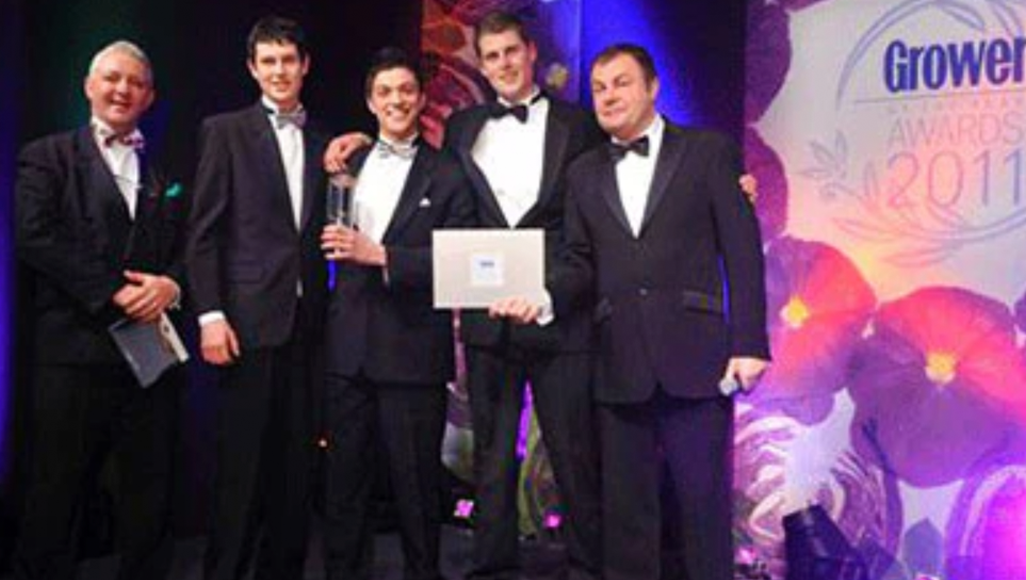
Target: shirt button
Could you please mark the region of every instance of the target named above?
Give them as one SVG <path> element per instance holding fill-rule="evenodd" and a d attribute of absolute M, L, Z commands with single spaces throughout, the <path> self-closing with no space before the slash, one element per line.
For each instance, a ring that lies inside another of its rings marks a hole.
<path fill-rule="evenodd" d="M 649 293 L 649 289 L 647 287 L 643 287 L 638 290 L 638 294 L 643 297 L 647 297 Z"/>

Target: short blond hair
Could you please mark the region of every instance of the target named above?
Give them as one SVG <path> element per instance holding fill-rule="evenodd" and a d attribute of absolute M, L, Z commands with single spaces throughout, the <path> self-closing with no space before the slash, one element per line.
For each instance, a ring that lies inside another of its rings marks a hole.
<path fill-rule="evenodd" d="M 125 54 L 137 60 L 145 66 L 147 73 L 147 80 L 152 87 L 153 83 L 153 75 L 151 61 L 144 51 L 136 44 L 124 39 L 120 39 L 113 42 L 100 49 L 92 58 L 88 71 L 88 75 L 91 76 L 95 73 L 101 60 L 110 54 L 117 53 Z"/>

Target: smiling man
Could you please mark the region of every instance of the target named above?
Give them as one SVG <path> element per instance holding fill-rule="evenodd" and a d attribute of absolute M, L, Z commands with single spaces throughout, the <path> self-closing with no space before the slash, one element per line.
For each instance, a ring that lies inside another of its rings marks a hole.
<path fill-rule="evenodd" d="M 356 178 L 354 201 L 355 228 L 327 225 L 322 235 L 322 249 L 338 266 L 337 283 L 330 298 L 326 337 L 326 414 L 330 440 L 327 452 L 324 525 L 326 576 L 329 580 L 371 580 L 373 569 L 372 491 L 378 462 L 384 462 L 394 490 L 407 579 L 439 580 L 439 541 L 441 520 L 441 444 L 446 419 L 447 383 L 455 378 L 453 327 L 450 313 L 432 309 L 431 232 L 437 228 L 467 227 L 473 221 L 473 204 L 463 172 L 455 161 L 419 139 L 419 118 L 426 100 L 415 64 L 397 48 L 379 51 L 366 76 L 366 103 L 379 124 L 376 144 L 356 151 L 349 165 Z"/>
<path fill-rule="evenodd" d="M 661 568 L 661 550 L 682 554 L 683 577 L 707 580 L 733 579 L 730 460 L 734 389 L 751 390 L 768 364 L 763 256 L 759 228 L 752 206 L 739 187 L 740 153 L 723 134 L 682 128 L 661 117 L 654 106 L 660 85 L 651 56 L 640 46 L 625 44 L 605 48 L 591 66 L 591 85 L 596 118 L 611 140 L 580 157 L 568 171 L 565 262 L 549 282 L 556 314 L 574 307 L 581 295 L 597 297 L 593 318 L 597 326 L 600 360 L 596 392 L 602 452 L 603 579 L 608 580 L 657 580 L 674 574 Z M 541 310 L 519 299 L 497 304 L 492 313 L 531 322 Z M 662 545 L 666 520 L 680 525 L 677 545 Z M 663 468 L 667 470 L 672 502 L 659 494 Z"/>
<path fill-rule="evenodd" d="M 313 421 L 327 284 L 327 268 L 319 249 L 326 181 L 319 162 L 326 141 L 321 134 L 311 127 L 300 96 L 311 63 L 302 29 L 292 20 L 269 16 L 256 23 L 248 38 L 248 71 L 262 92 L 259 101 L 248 108 L 208 118 L 202 124 L 200 155 L 189 232 L 187 259 L 188 278 L 201 328 L 202 358 L 222 370 L 216 447 L 217 465 L 212 528 L 204 568 L 206 579 L 232 580 L 246 576 L 257 548 L 256 579 L 302 579 L 308 527 L 312 458 L 315 438 Z"/>
<path fill-rule="evenodd" d="M 18 273 L 34 290 L 24 307 L 30 309 L 32 346 L 33 445 L 29 485 L 15 560 L 15 576 L 20 580 L 38 579 L 69 580 L 75 576 L 76 542 L 73 524 L 108 455 L 114 456 L 118 479 L 115 519 L 121 562 L 119 579 L 165 578 L 172 557 L 168 520 L 179 389 L 183 377 L 177 369 L 147 389 L 141 388 L 107 330 L 118 319 L 154 323 L 180 299 L 182 202 L 144 152 L 138 121 L 156 98 L 149 59 L 135 44 L 118 40 L 99 51 L 93 59 L 83 87 L 91 110 L 90 124 L 76 131 L 49 136 L 26 145 L 19 159 L 15 198 Z"/>

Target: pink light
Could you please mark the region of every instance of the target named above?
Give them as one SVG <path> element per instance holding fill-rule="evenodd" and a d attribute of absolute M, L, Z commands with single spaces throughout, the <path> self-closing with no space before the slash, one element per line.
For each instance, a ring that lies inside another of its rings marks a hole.
<path fill-rule="evenodd" d="M 474 504 L 473 500 L 465 499 L 461 499 L 456 502 L 454 513 L 454 517 L 461 519 L 470 519 L 473 510 Z"/>
<path fill-rule="evenodd" d="M 559 528 L 561 525 L 562 517 L 560 513 L 554 512 L 550 512 L 545 515 L 544 521 L 544 527 L 551 530 Z"/>

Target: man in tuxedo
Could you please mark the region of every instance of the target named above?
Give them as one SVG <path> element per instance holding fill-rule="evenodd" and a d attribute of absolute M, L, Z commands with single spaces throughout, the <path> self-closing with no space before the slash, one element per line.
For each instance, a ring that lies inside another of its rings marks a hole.
<path fill-rule="evenodd" d="M 216 446 L 217 466 L 212 527 L 204 568 L 206 579 L 241 579 L 249 569 L 257 537 L 261 537 L 255 577 L 259 579 L 302 578 L 309 521 L 311 471 L 315 440 L 313 415 L 328 272 L 317 241 L 323 221 L 325 180 L 319 162 L 326 139 L 309 124 L 299 98 L 310 60 L 303 31 L 296 22 L 278 17 L 266 17 L 255 24 L 248 37 L 248 70 L 262 92 L 258 102 L 246 108 L 206 119 L 202 124 L 200 155 L 188 239 L 187 267 L 189 283 L 199 317 L 203 360 L 222 369 Z"/>
<path fill-rule="evenodd" d="M 519 465 L 516 453 L 525 385 L 531 384 L 535 412 L 567 515 L 563 525 L 570 577 L 595 578 L 599 564 L 599 484 L 591 385 L 592 349 L 589 314 L 585 308 L 566 309 L 544 324 L 521 326 L 489 317 L 485 311 L 462 311 L 461 334 L 466 350 L 468 388 L 474 433 L 475 525 L 473 560 L 468 578 L 480 579 L 515 578 L 519 574 L 517 496 Z M 544 229 L 547 263 L 553 262 L 562 238 L 566 168 L 577 155 L 600 142 L 602 135 L 588 111 L 545 95 L 533 81 L 538 50 L 519 17 L 501 11 L 486 15 L 474 28 L 474 42 L 480 70 L 496 93 L 496 100 L 455 112 L 447 122 L 445 143 L 461 162 L 473 185 L 479 226 L 493 228 Z"/>
<path fill-rule="evenodd" d="M 170 185 L 146 156 L 137 122 L 155 98 L 150 62 L 141 49 L 128 41 L 116 41 L 94 56 L 84 86 L 91 112 L 89 127 L 46 137 L 28 144 L 20 154 L 15 199 L 18 272 L 31 288 L 31 299 L 21 307 L 30 309 L 33 359 L 31 469 L 22 526 L 14 560 L 16 579 L 72 579 L 75 575 L 75 523 L 106 459 L 113 459 L 117 468 L 115 527 L 121 559 L 118 578 L 143 580 L 165 578 L 172 557 L 168 517 L 181 373 L 173 370 L 147 389 L 141 387 L 107 329 L 120 319 L 155 324 L 180 300 L 181 267 L 179 262 L 184 215 L 180 187 Z"/>
<path fill-rule="evenodd" d="M 331 435 L 327 452 L 325 516 L 326 575 L 329 580 L 372 579 L 373 550 L 372 493 L 378 462 L 384 462 L 394 491 L 407 580 L 439 580 L 439 541 L 442 516 L 441 444 L 446 420 L 447 382 L 455 378 L 453 325 L 450 313 L 433 309 L 431 245 L 433 229 L 470 226 L 473 219 L 473 200 L 463 173 L 456 161 L 420 140 L 418 121 L 426 101 L 415 64 L 398 48 L 379 51 L 366 76 L 365 93 L 368 107 L 379 123 L 377 143 L 356 151 L 348 167 L 356 177 L 349 223 L 325 226 L 321 244 L 328 258 L 338 264 L 336 283 L 330 298 L 326 334 L 326 378 L 327 426 Z"/>
<path fill-rule="evenodd" d="M 641 46 L 616 44 L 597 55 L 590 72 L 596 117 L 612 142 L 580 157 L 569 170 L 565 265 L 549 284 L 556 314 L 574 306 L 577 296 L 595 294 L 594 316 L 601 360 L 596 383 L 602 453 L 604 542 L 604 579 L 657 580 L 668 576 L 660 567 L 660 548 L 683 552 L 684 577 L 717 580 L 733 579 L 730 459 L 734 389 L 751 389 L 768 363 L 769 350 L 765 324 L 765 294 L 760 234 L 753 208 L 736 184 L 741 169 L 739 152 L 729 139 L 717 133 L 685 129 L 662 119 L 654 109 L 659 83 L 651 57 Z M 492 313 L 530 323 L 542 308 L 515 299 L 495 304 Z M 661 546 L 663 517 L 681 526 L 678 546 Z M 660 497 L 661 468 L 668 471 L 672 501 Z"/>

